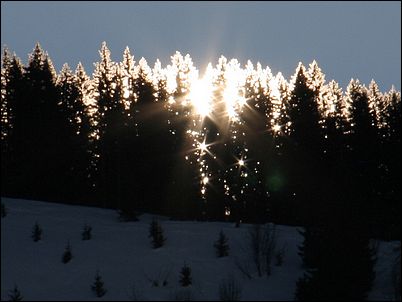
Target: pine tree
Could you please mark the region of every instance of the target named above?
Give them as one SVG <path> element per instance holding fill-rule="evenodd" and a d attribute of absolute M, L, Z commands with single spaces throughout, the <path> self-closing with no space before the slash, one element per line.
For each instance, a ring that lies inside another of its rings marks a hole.
<path fill-rule="evenodd" d="M 92 237 L 92 233 L 91 235 L 92 229 L 92 227 L 86 224 L 85 224 L 83 228 L 82 235 L 82 240 L 90 240 Z"/>
<path fill-rule="evenodd" d="M 65 250 L 62 257 L 62 261 L 63 263 L 67 263 L 71 260 L 73 256 L 72 255 L 70 243 L 68 242 L 66 246 Z"/>
<path fill-rule="evenodd" d="M 154 249 L 162 247 L 165 243 L 166 239 L 163 234 L 163 230 L 161 226 L 157 220 L 155 219 L 153 219 L 150 224 L 149 235 L 148 237 L 152 238 L 152 245 Z"/>
<path fill-rule="evenodd" d="M 28 65 L 25 69 L 24 79 L 26 86 L 23 93 L 23 97 L 20 101 L 21 110 L 15 110 L 15 127 L 14 136 L 18 141 L 15 147 L 16 156 L 23 164 L 21 187 L 25 189 L 28 196 L 45 200 L 65 200 L 66 171 L 65 166 L 68 147 L 69 143 L 68 139 L 67 120 L 63 108 L 64 103 L 59 103 L 58 93 L 56 85 L 56 72 L 49 56 L 38 43 L 29 58 Z M 46 177 L 42 175 L 57 175 L 57 177 Z M 30 146 L 28 153 L 26 146 Z"/>
<path fill-rule="evenodd" d="M 224 231 L 220 231 L 218 240 L 214 243 L 214 246 L 216 250 L 217 257 L 224 257 L 229 255 L 229 250 L 228 239 L 224 233 L 222 232 Z"/>
<path fill-rule="evenodd" d="M 97 297 L 101 297 L 105 295 L 107 292 L 107 291 L 104 287 L 104 282 L 102 281 L 102 277 L 100 276 L 99 271 L 97 271 L 95 276 L 95 280 L 92 286 L 91 287 L 92 291 L 96 294 Z"/>
<path fill-rule="evenodd" d="M 341 223 L 339 223 L 343 218 L 335 213 L 336 218 L 325 225 L 315 229 L 315 232 L 308 227 L 304 234 L 304 243 L 300 250 L 302 258 L 306 268 L 306 272 L 303 277 L 298 280 L 295 296 L 297 300 L 329 300 L 333 299 L 350 301 L 351 300 L 363 300 L 367 298 L 367 294 L 371 288 L 375 276 L 374 267 L 376 259 L 376 250 L 370 243 L 368 233 L 363 226 L 356 225 L 356 222 L 351 222 L 349 217 Z M 349 215 L 344 213 L 343 216 Z"/>
<path fill-rule="evenodd" d="M 189 268 L 185 263 L 180 272 L 180 277 L 179 281 L 182 286 L 185 287 L 186 287 L 192 284 L 191 270 L 190 266 Z"/>
<path fill-rule="evenodd" d="M 2 62 L 1 77 L 1 180 L 1 190 L 2 194 L 11 196 L 17 193 L 21 193 L 21 187 L 16 184 L 21 183 L 21 175 L 23 175 L 23 169 L 21 161 L 16 148 L 19 141 L 18 133 L 20 128 L 19 120 L 15 118 L 21 113 L 21 107 L 23 106 L 22 97 L 25 89 L 23 75 L 24 71 L 21 61 L 16 55 L 10 56 L 8 50 L 4 50 L 4 54 Z"/>
<path fill-rule="evenodd" d="M 104 41 L 99 52 L 100 56 L 100 62 L 95 63 L 95 70 L 93 74 L 94 95 L 94 99 L 97 109 L 95 118 L 96 124 L 96 134 L 99 138 L 93 143 L 96 143 L 96 151 L 98 159 L 97 165 L 98 175 L 96 184 L 98 188 L 99 198 L 102 202 L 102 206 L 110 206 L 121 207 L 123 197 L 122 193 L 121 168 L 124 163 L 122 156 L 123 147 L 122 144 L 122 132 L 125 127 L 126 120 L 125 109 L 123 102 L 121 81 L 118 65 L 111 60 L 111 53 Z M 115 204 L 111 204 L 111 200 L 115 200 Z"/>
<path fill-rule="evenodd" d="M 32 230 L 32 234 L 31 236 L 34 242 L 36 242 L 42 239 L 42 234 L 43 232 L 41 226 L 37 223 L 39 222 L 36 222 Z"/>
<path fill-rule="evenodd" d="M 17 285 L 15 285 L 13 290 L 10 290 L 9 293 L 9 300 L 7 301 L 21 301 L 23 300 L 23 296 L 21 294 L 20 290 L 19 290 Z"/>
<path fill-rule="evenodd" d="M 286 177 L 288 182 L 286 195 L 284 201 L 288 208 L 295 209 L 298 214 L 299 219 L 307 221 L 318 220 L 312 216 L 320 209 L 321 200 L 326 194 L 320 178 L 315 176 L 322 174 L 323 165 L 321 164 L 322 154 L 323 139 L 318 106 L 318 99 L 317 92 L 310 87 L 307 73 L 302 63 L 299 63 L 292 81 L 292 90 L 287 109 L 291 123 L 290 127 L 289 136 L 283 149 L 288 163 L 285 167 L 288 171 Z"/>
<path fill-rule="evenodd" d="M 76 125 L 75 123 L 76 136 L 74 140 L 76 143 L 75 150 L 77 150 L 74 157 L 76 165 L 75 173 L 79 175 L 75 179 L 80 183 L 76 183 L 75 186 L 77 193 L 77 199 L 81 200 L 83 196 L 87 194 L 90 196 L 95 197 L 96 182 L 98 153 L 97 152 L 97 137 L 96 118 L 95 114 L 96 110 L 96 104 L 94 98 L 95 91 L 93 83 L 85 71 L 83 66 L 80 61 L 76 68 L 74 76 L 74 84 L 78 89 L 78 96 L 74 104 L 76 116 L 75 117 Z"/>

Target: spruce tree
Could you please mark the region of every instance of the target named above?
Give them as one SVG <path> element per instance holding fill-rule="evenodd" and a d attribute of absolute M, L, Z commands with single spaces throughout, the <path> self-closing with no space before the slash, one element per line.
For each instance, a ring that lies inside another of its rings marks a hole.
<path fill-rule="evenodd" d="M 337 215 L 338 218 L 325 226 L 321 226 L 318 232 L 313 233 L 307 228 L 308 231 L 303 233 L 305 238 L 301 250 L 301 254 L 306 270 L 304 276 L 297 281 L 297 284 L 295 296 L 297 300 L 329 300 L 333 299 L 350 301 L 351 300 L 365 300 L 374 280 L 375 275 L 374 266 L 376 259 L 376 250 L 370 243 L 368 232 L 361 226 L 357 226 L 349 220 L 341 225 L 339 222 L 342 218 Z"/>
<path fill-rule="evenodd" d="M 102 281 L 102 277 L 100 276 L 99 271 L 97 271 L 95 276 L 95 280 L 91 287 L 92 291 L 94 292 L 97 297 L 101 297 L 105 295 L 107 291 L 104 287 L 104 282 Z"/>
<path fill-rule="evenodd" d="M 163 234 L 163 230 L 161 226 L 157 220 L 153 218 L 150 224 L 149 235 L 148 237 L 152 238 L 152 245 L 154 249 L 162 247 L 165 243 L 166 239 Z"/>
<path fill-rule="evenodd" d="M 21 294 L 20 290 L 19 290 L 17 285 L 15 285 L 13 290 L 10 290 L 9 293 L 9 300 L 7 301 L 21 301 L 23 300 L 23 296 Z"/>
<path fill-rule="evenodd" d="M 220 231 L 218 240 L 214 243 L 214 246 L 216 250 L 217 257 L 224 257 L 229 255 L 229 250 L 228 239 L 224 233 L 222 232 L 224 231 Z"/>
<path fill-rule="evenodd" d="M 24 168 L 19 155 L 17 146 L 19 142 L 19 134 L 21 127 L 20 121 L 21 114 L 25 114 L 23 99 L 24 89 L 25 89 L 23 76 L 24 72 L 22 63 L 16 55 L 10 56 L 6 49 L 2 60 L 1 79 L 1 180 L 1 193 L 7 195 L 12 195 L 22 193 L 19 185 L 24 174 L 23 170 Z"/>
<path fill-rule="evenodd" d="M 287 173 L 286 177 L 288 182 L 285 202 L 289 202 L 288 207 L 297 211 L 299 219 L 310 222 L 317 220 L 315 213 L 322 208 L 320 206 L 322 198 L 326 197 L 326 192 L 321 182 L 325 183 L 317 176 L 322 174 L 322 139 L 323 139 L 318 106 L 318 96 L 316 91 L 310 86 L 307 72 L 302 63 L 299 63 L 292 81 L 293 87 L 289 101 L 287 104 L 290 121 L 289 139 L 287 139 L 284 148 L 285 157 L 288 162 L 285 167 Z"/>
<path fill-rule="evenodd" d="M 49 56 L 38 43 L 29 58 L 24 76 L 26 87 L 21 103 L 24 107 L 23 112 L 15 111 L 15 121 L 18 125 L 14 134 L 18 142 L 18 147 L 15 151 L 17 155 L 24 164 L 22 175 L 24 179 L 20 186 L 27 190 L 30 197 L 45 200 L 61 200 L 65 199 L 66 170 L 65 166 L 69 142 L 68 141 L 67 120 L 63 109 L 64 103 L 59 103 L 58 93 L 56 85 L 56 72 Z M 29 153 L 25 146 L 30 145 Z M 57 175 L 57 177 L 46 177 L 49 175 Z"/>
<path fill-rule="evenodd" d="M 71 260 L 73 256 L 72 255 L 70 243 L 68 242 L 66 246 L 65 250 L 62 257 L 62 261 L 63 263 L 67 263 Z"/>
<path fill-rule="evenodd" d="M 32 230 L 32 234 L 31 236 L 34 242 L 36 242 L 42 239 L 42 234 L 43 232 L 41 226 L 37 223 L 39 222 L 36 222 Z"/>
<path fill-rule="evenodd" d="M 180 272 L 180 277 L 179 281 L 182 286 L 185 287 L 186 287 L 192 284 L 191 270 L 190 266 L 189 268 L 185 263 Z"/>

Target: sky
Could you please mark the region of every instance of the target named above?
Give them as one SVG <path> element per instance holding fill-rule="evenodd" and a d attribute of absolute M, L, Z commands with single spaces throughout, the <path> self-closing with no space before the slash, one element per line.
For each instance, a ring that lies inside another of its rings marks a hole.
<path fill-rule="evenodd" d="M 102 41 L 106 41 L 114 61 L 121 61 L 124 48 L 129 47 L 137 62 L 143 56 L 151 67 L 158 57 L 164 66 L 170 63 L 170 57 L 177 49 L 184 55 L 189 53 L 198 69 L 203 73 L 208 62 L 216 65 L 220 55 L 230 58 L 237 58 L 243 66 L 249 58 L 253 63 L 260 62 L 264 67 L 269 66 L 274 74 L 281 71 L 288 80 L 294 73 L 299 61 L 307 65 L 315 59 L 325 74 L 327 81 L 334 79 L 345 89 L 351 78 L 357 78 L 367 86 L 372 78 L 378 83 L 382 91 L 388 91 L 392 85 L 401 90 L 401 1 L 355 2 L 238 2 L 196 1 L 180 2 L 126 2 L 112 1 L 108 2 L 88 1 L 60 2 L 21 1 L 17 2 L 1 1 L 1 44 L 17 54 L 25 64 L 37 41 L 48 52 L 57 70 L 66 62 L 73 68 L 81 61 L 89 75 L 93 70 L 93 63 L 99 60 L 99 51 Z"/>

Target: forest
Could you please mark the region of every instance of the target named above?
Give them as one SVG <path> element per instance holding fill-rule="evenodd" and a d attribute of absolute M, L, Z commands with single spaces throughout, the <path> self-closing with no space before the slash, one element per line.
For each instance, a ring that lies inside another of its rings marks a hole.
<path fill-rule="evenodd" d="M 300 62 L 289 82 L 280 72 L 274 76 L 269 68 L 248 61 L 243 68 L 236 59 L 228 60 L 222 55 L 215 67 L 209 63 L 204 75 L 200 75 L 189 54 L 184 56 L 177 52 L 172 56 L 170 65 L 163 68 L 158 59 L 151 69 L 143 57 L 137 63 L 127 46 L 121 62 L 113 62 L 105 41 L 99 50 L 100 57 L 90 78 L 80 62 L 74 73 L 66 63 L 58 74 L 48 54 L 37 44 L 30 55 L 26 66 L 6 48 L 3 53 L 1 75 L 1 190 L 3 196 L 116 208 L 129 215 L 144 211 L 168 215 L 180 219 L 214 220 L 244 222 L 272 222 L 296 225 L 316 225 L 340 218 L 365 224 L 375 236 L 400 238 L 400 194 L 401 170 L 400 156 L 401 104 L 400 93 L 393 88 L 387 92 L 381 92 L 374 79 L 367 87 L 356 79 L 351 80 L 344 92 L 335 80 L 328 81 L 315 60 L 307 68 Z"/>

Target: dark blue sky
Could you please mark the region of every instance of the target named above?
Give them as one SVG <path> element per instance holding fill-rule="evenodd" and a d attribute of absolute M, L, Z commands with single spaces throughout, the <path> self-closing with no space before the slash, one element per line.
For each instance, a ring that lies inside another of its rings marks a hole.
<path fill-rule="evenodd" d="M 112 52 L 113 59 L 120 61 L 125 46 L 129 46 L 137 61 L 143 55 L 151 66 L 158 57 L 164 66 L 169 63 L 171 55 L 177 50 L 184 54 L 189 53 L 202 73 L 207 62 L 211 60 L 215 66 L 221 53 L 229 58 L 235 57 L 244 65 L 247 59 L 270 66 L 274 73 L 282 71 L 287 78 L 293 74 L 298 62 L 302 61 L 306 66 L 315 58 L 326 75 L 327 80 L 335 79 L 345 88 L 351 78 L 358 78 L 367 85 L 373 77 L 383 91 L 388 90 L 393 83 L 400 91 L 401 83 L 401 2 L 208 2 L 13 2 L 1 1 L 1 45 L 6 45 L 26 63 L 28 56 L 37 40 L 48 51 L 58 72 L 65 61 L 75 68 L 78 61 L 82 61 L 88 73 L 93 72 L 93 63 L 99 59 L 98 50 L 102 41 L 106 41 Z"/>

